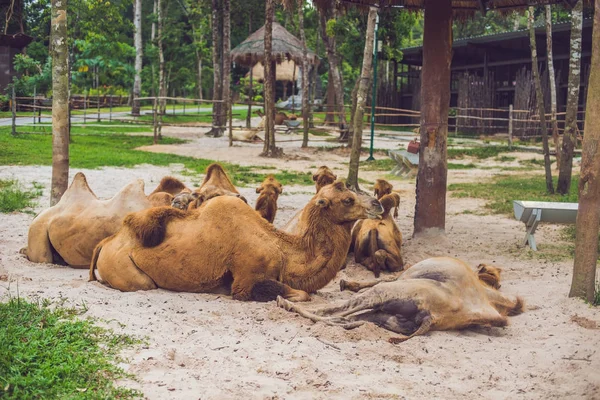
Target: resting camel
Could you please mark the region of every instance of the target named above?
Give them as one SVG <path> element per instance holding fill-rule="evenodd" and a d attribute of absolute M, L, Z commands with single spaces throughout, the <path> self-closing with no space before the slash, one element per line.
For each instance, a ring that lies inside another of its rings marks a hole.
<path fill-rule="evenodd" d="M 313 176 L 313 180 L 316 186 L 316 193 L 318 193 L 322 187 L 334 183 L 338 177 L 326 166 L 321 166 Z M 302 210 L 300 210 L 288 221 L 282 229 L 286 232 L 294 234 L 298 232 L 298 224 L 301 218 Z"/>
<path fill-rule="evenodd" d="M 176 179 L 171 177 L 165 178 L 151 196 L 147 197 L 144 192 L 144 183 L 141 179 L 131 183 L 119 191 L 111 200 L 99 200 L 88 185 L 85 175 L 79 171 L 75 176 L 71 184 L 57 204 L 41 212 L 33 221 L 29 229 L 28 238 L 28 245 L 24 252 L 30 261 L 42 263 L 65 263 L 74 268 L 88 268 L 91 260 L 93 250 L 100 241 L 118 231 L 124 218 L 128 213 L 145 209 L 152 207 L 158 198 L 164 194 L 171 195 L 157 190 L 172 188 Z M 172 186 L 163 186 L 164 182 Z"/>
<path fill-rule="evenodd" d="M 261 186 L 256 189 L 256 192 L 260 194 L 256 202 L 255 209 L 259 214 L 262 217 L 269 222 L 273 223 L 277 210 L 277 201 L 279 196 L 282 192 L 282 186 L 273 175 L 268 175 L 262 183 Z"/>
<path fill-rule="evenodd" d="M 389 339 L 391 343 L 398 343 L 433 330 L 456 330 L 478 325 L 503 327 L 508 324 L 507 315 L 517 315 L 524 311 L 524 301 L 519 297 L 514 298 L 503 294 L 482 283 L 475 272 L 463 261 L 448 257 L 439 257 L 424 260 L 412 266 L 396 280 L 382 283 L 374 282 L 363 284 L 342 281 L 340 285 L 342 290 L 350 286 L 356 290 L 366 287 L 374 286 L 339 306 L 324 308 L 312 313 L 278 296 L 277 304 L 281 307 L 299 314 L 316 322 L 321 321 L 327 324 L 351 329 L 369 322 L 402 335 L 402 336 Z"/>
<path fill-rule="evenodd" d="M 370 196 L 358 195 L 346 188 L 341 181 L 323 188 L 304 208 L 302 224 L 303 230 L 297 235 L 290 235 L 275 228 L 239 199 L 231 196 L 221 196 L 203 204 L 202 208 L 185 212 L 169 207 L 155 208 L 131 214 L 124 220 L 123 227 L 118 233 L 104 240 L 96 247 L 90 267 L 90 280 L 96 280 L 95 269 L 99 273 L 101 281 L 120 291 L 132 291 L 162 288 L 176 291 L 197 292 L 212 292 L 231 282 L 230 293 L 235 300 L 271 301 L 279 295 L 294 301 L 310 301 L 309 294 L 323 287 L 334 278 L 346 257 L 351 238 L 350 231 L 355 221 L 362 218 L 377 218 L 383 211 L 379 202 Z"/>
<path fill-rule="evenodd" d="M 381 271 L 385 270 L 390 272 L 394 272 L 402 270 L 404 264 L 401 253 L 402 243 L 402 235 L 390 213 L 392 208 L 398 209 L 400 197 L 397 193 L 391 193 L 383 196 L 379 199 L 384 209 L 381 220 L 359 220 L 354 227 L 352 231 L 352 246 L 354 253 L 355 261 L 365 266 L 374 273 L 375 277 L 379 277 Z"/>

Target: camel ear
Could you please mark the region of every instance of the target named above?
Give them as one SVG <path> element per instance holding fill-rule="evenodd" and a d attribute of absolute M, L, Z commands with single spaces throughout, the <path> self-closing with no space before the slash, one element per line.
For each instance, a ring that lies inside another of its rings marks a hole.
<path fill-rule="evenodd" d="M 316 204 L 322 208 L 327 208 L 329 205 L 329 200 L 321 198 L 322 199 L 317 200 Z"/>
<path fill-rule="evenodd" d="M 261 186 L 257 188 L 256 189 L 256 193 L 261 193 L 264 188 Z"/>
<path fill-rule="evenodd" d="M 316 182 L 318 178 L 319 177 L 315 174 L 312 175 L 312 180 Z"/>
<path fill-rule="evenodd" d="M 281 184 L 280 183 L 277 187 L 276 185 L 276 189 L 280 195 L 283 191 L 283 188 Z"/>
<path fill-rule="evenodd" d="M 237 197 L 242 200 L 247 204 L 248 203 L 246 198 L 244 196 L 240 195 L 237 196 Z"/>
<path fill-rule="evenodd" d="M 340 181 L 337 181 L 333 184 L 335 189 L 339 191 L 343 191 L 347 190 L 347 188 L 344 182 Z"/>

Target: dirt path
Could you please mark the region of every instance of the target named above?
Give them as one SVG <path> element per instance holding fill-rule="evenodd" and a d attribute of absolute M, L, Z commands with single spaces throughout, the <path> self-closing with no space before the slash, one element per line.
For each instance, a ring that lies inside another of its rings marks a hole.
<path fill-rule="evenodd" d="M 410 265 L 430 256 L 447 255 L 461 257 L 475 267 L 479 263 L 494 263 L 504 268 L 502 292 L 525 297 L 528 309 L 523 315 L 511 318 L 511 325 L 505 328 L 481 328 L 456 332 L 434 332 L 395 346 L 386 341 L 394 335 L 370 324 L 351 331 L 313 323 L 277 308 L 273 302 L 264 304 L 235 302 L 226 296 L 159 291 L 123 293 L 87 281 L 87 271 L 57 266 L 30 263 L 17 251 L 26 244 L 28 227 L 34 216 L 24 213 L 2 215 L 0 225 L 0 273 L 7 281 L 0 282 L 0 299 L 11 293 L 32 298 L 46 298 L 72 305 L 85 305 L 88 310 L 85 315 L 99 318 L 115 330 L 148 338 L 148 344 L 124 354 L 129 360 L 122 365 L 138 379 L 123 384 L 142 390 L 148 399 L 370 399 L 432 398 L 539 399 L 600 399 L 600 317 L 598 310 L 567 296 L 571 278 L 572 261 L 549 261 L 536 257 L 518 245 L 524 234 L 524 225 L 506 216 L 464 214 L 483 210 L 479 200 L 448 198 L 447 238 L 432 240 L 411 240 L 414 205 L 414 183 L 399 180 L 396 186 L 402 189 L 401 213 L 397 221 L 405 238 L 403 252 Z M 136 178 L 144 178 L 149 193 L 163 176 L 179 171 L 161 167 L 143 166 L 131 169 L 108 168 L 84 171 L 93 190 L 102 198 L 110 197 L 121 187 Z M 334 281 L 315 295 L 311 307 L 347 299 L 352 295 L 338 290 L 340 278 L 369 279 L 372 274 L 350 260 L 348 268 L 340 272 Z M 0 178 L 17 177 L 27 186 L 36 181 L 45 186 L 40 205 L 48 205 L 50 168 L 0 166 Z M 314 187 L 285 187 L 275 225 L 281 226 L 312 197 Z M 290 171 L 338 162 L 324 151 L 317 159 L 281 161 Z M 542 226 L 536 235 L 539 246 L 561 241 L 556 226 Z M 236 162 L 231 149 L 203 148 L 210 157 Z M 459 174 L 470 174 L 470 181 L 482 179 L 491 170 L 461 170 Z M 239 189 L 253 205 L 257 195 L 253 187 Z M 240 159 L 262 164 L 263 160 L 252 159 L 236 147 Z M 456 178 L 458 171 L 450 171 L 450 181 Z M 179 175 L 188 184 L 192 178 Z"/>

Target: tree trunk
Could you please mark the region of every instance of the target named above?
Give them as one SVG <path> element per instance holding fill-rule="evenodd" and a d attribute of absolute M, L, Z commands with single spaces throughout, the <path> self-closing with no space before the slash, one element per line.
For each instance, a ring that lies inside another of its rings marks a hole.
<path fill-rule="evenodd" d="M 373 62 L 374 38 L 377 14 L 377 9 L 374 7 L 370 7 L 367 22 L 366 36 L 363 56 L 363 60 L 359 86 L 357 93 L 356 110 L 354 114 L 353 127 L 354 134 L 352 141 L 352 147 L 349 165 L 349 171 L 346 185 L 354 190 L 359 191 L 358 180 L 358 174 L 360 159 L 360 153 L 362 142 L 362 136 L 364 113 L 365 104 L 368 94 L 373 72 L 372 63 Z"/>
<path fill-rule="evenodd" d="M 158 24 L 157 28 L 158 49 L 159 61 L 159 97 L 161 97 L 159 102 L 160 106 L 160 115 L 164 115 L 166 107 L 166 100 L 161 98 L 166 96 L 166 90 L 165 67 L 164 51 L 163 46 L 163 35 L 164 19 L 163 0 L 158 0 L 158 16 L 157 20 Z M 160 139 L 160 133 L 159 136 Z"/>
<path fill-rule="evenodd" d="M 69 170 L 69 116 L 68 57 L 67 34 L 67 1 L 52 0 L 51 36 L 52 74 L 52 89 L 53 93 L 52 108 L 52 170 L 51 193 L 51 206 L 56 204 L 61 198 L 68 186 Z"/>
<path fill-rule="evenodd" d="M 298 0 L 298 15 L 300 35 L 303 49 L 302 70 L 302 108 L 303 130 L 303 139 L 301 147 L 305 148 L 308 147 L 309 133 L 309 76 L 308 78 L 309 72 L 308 54 L 304 24 L 304 0 Z"/>
<path fill-rule="evenodd" d="M 133 89 L 133 98 L 131 115 L 140 116 L 140 103 L 138 99 L 141 95 L 141 82 L 142 60 L 143 51 L 142 36 L 142 0 L 135 0 L 134 21 L 135 31 L 134 38 L 134 42 L 136 54 L 135 61 L 135 73 Z"/>
<path fill-rule="evenodd" d="M 446 193 L 447 179 L 447 144 L 448 114 L 450 98 L 450 67 L 452 55 L 452 13 L 450 0 L 441 0 L 435 3 L 430 1 L 425 3 L 423 54 L 423 66 L 421 72 L 421 118 L 419 164 L 416 186 L 416 201 L 414 223 L 414 236 L 431 232 L 435 233 L 445 230 Z"/>
<path fill-rule="evenodd" d="M 571 24 L 570 55 L 568 85 L 567 99 L 565 121 L 565 128 L 563 136 L 562 149 L 562 155 L 557 186 L 557 192 L 561 194 L 566 194 L 570 192 L 572 169 L 573 153 L 575 145 L 577 133 L 577 122 L 581 76 L 581 57 L 582 35 L 583 11 L 583 0 L 578 0 L 571 12 Z"/>
<path fill-rule="evenodd" d="M 152 97 L 155 97 L 156 93 L 155 70 L 155 64 L 153 60 L 151 63 L 152 89 Z M 152 21 L 151 32 L 151 40 L 152 46 L 155 46 L 156 34 L 156 22 Z M 157 16 L 158 10 L 158 0 L 154 0 L 153 7 L 153 13 L 156 17 Z"/>
<path fill-rule="evenodd" d="M 320 17 L 321 21 L 320 25 L 321 34 L 327 53 L 327 57 L 329 62 L 330 72 L 329 76 L 335 93 L 335 100 L 337 107 L 337 112 L 339 124 L 341 129 L 347 129 L 347 124 L 344 107 L 343 84 L 343 80 L 341 72 L 341 65 L 340 60 L 336 52 L 336 42 L 335 37 L 328 37 L 326 30 L 327 19 L 326 14 L 321 13 Z M 335 13 L 334 2 L 331 2 L 331 9 L 333 9 L 333 18 L 335 18 Z"/>
<path fill-rule="evenodd" d="M 222 120 L 224 126 L 228 120 L 228 115 L 230 111 L 230 99 L 231 63 L 231 58 L 230 54 L 231 48 L 230 36 L 231 30 L 231 25 L 230 0 L 223 0 L 223 33 L 222 37 L 223 42 L 222 47 L 223 79 L 222 98 L 224 101 L 222 108 L 222 114 L 224 114 Z M 220 133 L 223 134 L 224 130 L 220 130 Z M 230 145 L 232 145 L 231 137 L 230 139 Z"/>
<path fill-rule="evenodd" d="M 553 63 L 552 36 L 552 14 L 550 5 L 545 5 L 546 17 L 546 32 L 547 54 L 548 72 L 550 88 L 551 102 L 551 114 L 552 136 L 555 147 L 556 157 L 557 162 L 556 167 L 558 169 L 560 165 L 561 153 L 559 138 L 557 115 L 556 84 L 555 72 Z"/>
<path fill-rule="evenodd" d="M 202 61 L 202 56 L 199 50 L 196 50 L 197 66 L 197 81 L 198 99 L 202 100 L 203 99 L 202 86 L 202 71 L 203 65 L 202 66 L 203 59 Z"/>
<path fill-rule="evenodd" d="M 547 192 L 552 195 L 554 191 L 552 177 L 551 164 L 546 120 L 545 113 L 545 107 L 538 64 L 537 51 L 534 22 L 534 9 L 531 5 L 529 8 L 528 21 L 528 25 L 530 36 L 530 46 L 532 58 L 532 68 L 536 93 L 536 100 L 537 104 L 543 143 L 544 159 Z"/>
<path fill-rule="evenodd" d="M 358 97 L 358 92 L 361 80 L 360 75 L 354 85 L 353 89 L 351 93 L 352 102 L 350 116 L 351 114 L 351 121 L 355 121 L 354 120 L 356 113 Z M 349 128 L 348 146 L 352 146 L 353 139 L 354 133 L 354 124 L 351 124 Z"/>
<path fill-rule="evenodd" d="M 600 222 L 600 114 L 596 111 L 600 109 L 600 0 L 595 0 L 595 7 L 592 38 L 592 53 L 587 95 L 585 122 L 585 131 L 582 148 L 582 159 L 579 186 L 579 205 L 576 224 L 576 242 L 573 278 L 569 297 L 580 297 L 592 303 L 595 296 L 595 287 L 596 267 L 598 255 L 598 237 Z"/>
<path fill-rule="evenodd" d="M 333 72 L 330 66 L 328 73 L 328 83 L 326 91 L 326 96 L 325 96 L 327 100 L 325 121 L 326 125 L 333 124 L 335 121 L 335 112 L 336 108 L 335 93 L 333 85 Z"/>
<path fill-rule="evenodd" d="M 272 50 L 272 28 L 274 17 L 274 7 L 273 0 L 266 0 L 265 25 L 264 48 L 264 106 L 266 119 L 265 120 L 265 139 L 263 151 L 260 156 L 271 157 L 276 157 L 281 154 L 275 143 L 274 125 L 275 109 L 274 102 L 275 74 L 276 64 L 271 54 Z"/>
<path fill-rule="evenodd" d="M 222 11 L 219 0 L 212 0 L 212 29 L 213 63 L 213 92 L 212 101 L 223 100 L 223 84 L 222 79 L 223 73 L 222 69 L 223 67 L 222 56 L 221 52 L 222 48 L 220 39 L 222 33 L 221 29 L 222 17 Z M 213 112 L 212 123 L 213 127 L 210 133 L 216 137 L 222 135 L 223 123 L 222 112 L 223 108 L 222 103 L 218 102 L 213 103 Z"/>

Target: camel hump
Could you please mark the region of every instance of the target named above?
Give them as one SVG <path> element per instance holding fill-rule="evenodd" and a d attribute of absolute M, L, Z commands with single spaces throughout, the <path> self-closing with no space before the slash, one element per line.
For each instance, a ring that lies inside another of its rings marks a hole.
<path fill-rule="evenodd" d="M 225 171 L 221 165 L 217 163 L 211 163 L 207 168 L 205 177 L 201 187 L 207 184 L 211 184 L 216 186 L 230 191 L 235 193 L 239 193 L 227 175 Z"/>
<path fill-rule="evenodd" d="M 178 179 L 171 176 L 167 176 L 162 178 L 159 184 L 156 188 L 150 195 L 161 192 L 165 192 L 170 194 L 174 196 L 179 193 L 186 189 L 185 184 Z"/>
<path fill-rule="evenodd" d="M 184 211 L 168 206 L 157 207 L 130 214 L 125 218 L 123 223 L 135 236 L 144 247 L 153 247 L 159 245 L 164 239 L 168 223 L 174 219 L 184 218 L 186 214 Z"/>
<path fill-rule="evenodd" d="M 68 199 L 71 195 L 92 194 L 93 198 L 97 198 L 95 194 L 91 189 L 88 184 L 86 176 L 81 172 L 77 172 L 73 179 L 71 184 L 61 199 Z"/>

